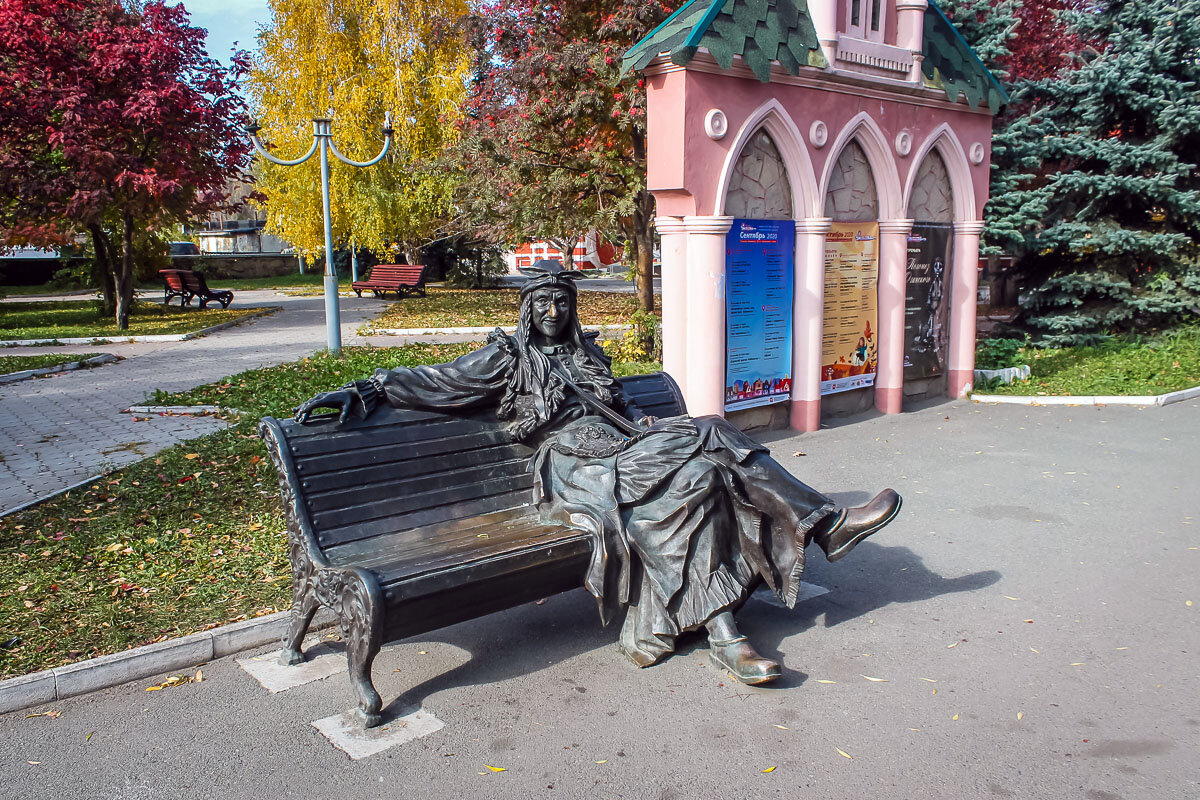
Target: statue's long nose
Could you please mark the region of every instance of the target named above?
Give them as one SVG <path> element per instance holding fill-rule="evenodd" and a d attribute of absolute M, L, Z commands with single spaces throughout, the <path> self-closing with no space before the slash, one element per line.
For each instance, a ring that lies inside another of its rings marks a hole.
<path fill-rule="evenodd" d="M 547 314 L 548 318 L 552 320 L 556 320 L 559 316 L 557 308 L 554 304 L 551 304 L 548 309 Z"/>

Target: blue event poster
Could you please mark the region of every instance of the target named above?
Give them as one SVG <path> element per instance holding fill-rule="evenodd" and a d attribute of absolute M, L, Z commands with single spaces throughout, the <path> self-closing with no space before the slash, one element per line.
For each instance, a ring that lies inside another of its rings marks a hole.
<path fill-rule="evenodd" d="M 792 220 L 763 220 L 735 219 L 727 236 L 726 251 L 726 412 L 789 400 L 791 389 L 793 272 L 795 224 Z"/>

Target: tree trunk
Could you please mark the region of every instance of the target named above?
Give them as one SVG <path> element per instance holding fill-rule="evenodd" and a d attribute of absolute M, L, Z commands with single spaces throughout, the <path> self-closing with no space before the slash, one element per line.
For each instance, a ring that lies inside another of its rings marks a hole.
<path fill-rule="evenodd" d="M 102 303 L 102 315 L 107 317 L 115 315 L 116 309 L 116 302 L 111 251 L 106 233 L 99 224 L 92 224 L 87 227 L 92 240 L 96 259 L 98 280 Z"/>
<path fill-rule="evenodd" d="M 639 309 L 652 314 L 654 308 L 653 271 L 655 233 L 653 225 L 654 197 L 647 191 L 643 190 L 638 193 L 635 210 L 630 221 L 627 237 L 635 246 L 635 278 Z"/>
<path fill-rule="evenodd" d="M 564 268 L 568 270 L 574 269 L 574 250 L 579 238 L 577 235 L 572 238 L 573 234 L 569 234 L 561 238 L 553 238 L 549 241 L 563 253 L 563 260 Z"/>
<path fill-rule="evenodd" d="M 134 221 L 131 214 L 123 214 L 122 247 L 119 269 L 115 275 L 116 301 L 115 319 L 118 331 L 128 330 L 129 324 L 129 319 L 132 309 L 134 291 L 133 270 L 133 249 Z"/>
<path fill-rule="evenodd" d="M 405 243 L 402 248 L 402 252 L 405 259 L 405 263 L 409 265 L 420 265 L 420 258 L 421 248 L 413 246 Z"/>

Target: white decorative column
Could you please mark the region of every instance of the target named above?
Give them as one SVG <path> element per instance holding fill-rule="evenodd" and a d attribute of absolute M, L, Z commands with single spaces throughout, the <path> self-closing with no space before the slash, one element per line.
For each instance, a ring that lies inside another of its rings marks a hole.
<path fill-rule="evenodd" d="M 682 217 L 658 216 L 654 222 L 660 236 L 662 290 L 661 299 L 663 355 L 663 368 L 681 387 L 686 386 L 687 318 L 686 273 L 687 230 Z"/>
<path fill-rule="evenodd" d="M 819 0 L 808 4 L 809 15 L 819 42 L 829 64 L 834 65 L 837 36 L 837 27 L 836 16 L 838 3 L 834 0 Z"/>
<path fill-rule="evenodd" d="M 832 222 L 829 217 L 798 219 L 795 224 L 796 231 L 793 286 L 792 350 L 792 382 L 789 420 L 791 428 L 804 432 L 818 430 L 820 425 L 820 373 L 822 354 L 822 328 L 824 309 L 825 251 L 826 237 Z"/>
<path fill-rule="evenodd" d="M 903 394 L 904 337 L 907 274 L 907 239 L 914 223 L 913 219 L 880 220 L 878 300 L 878 364 L 875 385 L 875 404 L 877 409 L 886 414 L 901 413 Z"/>
<path fill-rule="evenodd" d="M 928 7 L 928 0 L 896 0 L 897 16 L 897 28 L 898 32 L 896 45 L 909 50 L 913 57 L 913 66 L 909 76 L 910 81 L 918 82 L 922 79 L 921 70 L 923 55 L 924 16 Z"/>
<path fill-rule="evenodd" d="M 980 236 L 986 226 L 982 220 L 954 222 L 953 263 L 950 300 L 950 328 L 948 376 L 948 394 L 957 399 L 970 390 L 973 382 L 975 347 L 979 249 Z"/>
<path fill-rule="evenodd" d="M 694 416 L 724 415 L 726 350 L 726 282 L 725 263 L 726 235 L 732 225 L 733 216 L 687 216 L 682 219 L 687 233 L 686 254 L 686 304 L 687 336 L 684 393 L 689 413 Z"/>

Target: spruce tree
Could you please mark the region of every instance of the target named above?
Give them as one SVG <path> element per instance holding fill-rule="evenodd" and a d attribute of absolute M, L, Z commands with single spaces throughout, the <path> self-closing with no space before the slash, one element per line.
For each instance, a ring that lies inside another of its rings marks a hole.
<path fill-rule="evenodd" d="M 1003 197 L 1002 205 L 1033 210 L 1043 220 L 1025 233 L 1026 256 L 1020 264 L 1028 286 L 1036 287 L 1023 299 L 1021 320 L 1041 344 L 1058 345 L 1089 343 L 1113 332 L 1151 330 L 1197 316 L 1200 296 L 1200 271 L 1195 262 L 1200 220 L 1200 0 L 1108 0 L 1092 10 L 1067 13 L 1072 34 L 1096 45 L 1080 51 L 1078 67 L 1030 85 L 1031 108 L 1020 132 L 1023 154 L 1030 167 L 1040 158 L 1042 170 Z"/>

